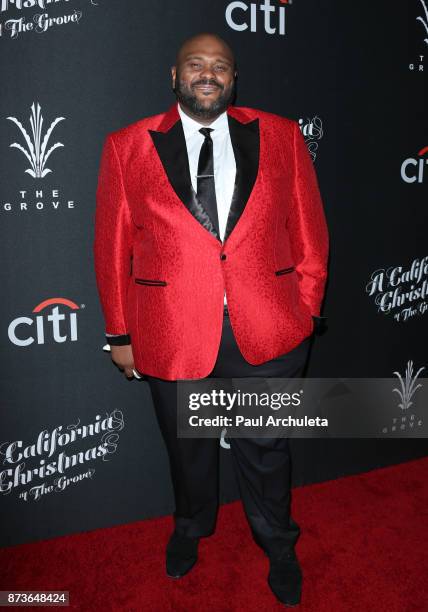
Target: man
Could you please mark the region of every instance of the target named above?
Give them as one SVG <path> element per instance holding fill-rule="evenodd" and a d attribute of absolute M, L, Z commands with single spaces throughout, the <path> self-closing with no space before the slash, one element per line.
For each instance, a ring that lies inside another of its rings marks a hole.
<path fill-rule="evenodd" d="M 326 222 L 313 165 L 297 122 L 271 113 L 233 105 L 237 68 L 231 48 L 216 34 L 199 34 L 184 42 L 172 68 L 172 84 L 177 100 L 168 112 L 145 118 L 108 135 L 104 144 L 98 181 L 94 249 L 96 277 L 113 362 L 130 378 L 136 371 L 149 382 L 157 418 L 168 452 L 175 497 L 175 528 L 167 547 L 167 574 L 172 577 L 184 576 L 196 563 L 199 539 L 214 532 L 218 501 L 218 439 L 177 438 L 176 381 L 209 377 L 301 377 L 313 333 L 325 318 L 319 316 L 327 273 L 328 237 Z M 302 574 L 294 548 L 300 529 L 290 516 L 290 459 L 287 439 L 231 439 L 230 444 L 245 511 L 255 540 L 270 559 L 268 582 L 277 599 L 290 606 L 300 601 Z"/>

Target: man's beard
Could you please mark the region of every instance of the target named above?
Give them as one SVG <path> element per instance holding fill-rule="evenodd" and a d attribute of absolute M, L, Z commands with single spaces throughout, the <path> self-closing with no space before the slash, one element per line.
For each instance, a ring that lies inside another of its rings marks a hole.
<path fill-rule="evenodd" d="M 201 103 L 193 92 L 191 88 L 181 82 L 177 72 L 176 79 L 176 85 L 174 91 L 178 100 L 183 106 L 188 108 L 194 115 L 203 119 L 214 119 L 228 108 L 234 97 L 235 93 L 235 81 L 233 81 L 230 89 L 222 91 L 218 98 L 212 102 L 210 106 L 206 106 Z M 193 87 L 199 85 L 213 85 L 221 88 L 223 87 L 211 79 L 202 79 L 193 83 Z"/>

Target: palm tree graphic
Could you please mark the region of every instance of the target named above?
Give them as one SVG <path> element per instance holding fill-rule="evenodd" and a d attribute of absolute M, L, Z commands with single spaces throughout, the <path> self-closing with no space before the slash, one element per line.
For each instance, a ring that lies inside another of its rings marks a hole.
<path fill-rule="evenodd" d="M 393 373 L 399 378 L 401 389 L 395 388 L 391 391 L 398 393 L 402 401 L 398 405 L 402 410 L 406 410 L 414 403 L 410 400 L 418 388 L 423 386 L 420 384 L 414 386 L 419 375 L 426 367 L 422 365 L 413 377 L 413 361 L 409 360 L 406 367 L 405 379 L 396 371 Z"/>
<path fill-rule="evenodd" d="M 16 148 L 23 153 L 31 164 L 31 168 L 26 169 L 25 172 L 29 174 L 34 178 L 42 178 L 53 171 L 46 167 L 46 162 L 54 150 L 64 146 L 61 142 L 57 142 L 46 151 L 49 139 L 54 129 L 59 122 L 65 119 L 64 117 L 57 117 L 51 124 L 42 141 L 42 133 L 43 117 L 41 113 L 41 108 L 39 102 L 36 106 L 34 102 L 31 107 L 32 113 L 29 120 L 32 132 L 32 139 L 20 121 L 15 117 L 8 116 L 7 119 L 16 124 L 24 137 L 27 148 L 16 142 L 10 145 L 11 148 Z"/>
<path fill-rule="evenodd" d="M 425 0 L 420 0 L 423 6 L 425 14 L 425 19 L 419 15 L 416 19 L 416 20 L 421 22 L 423 25 L 427 34 L 428 34 L 428 9 Z M 424 42 L 428 45 L 428 38 L 424 38 Z"/>

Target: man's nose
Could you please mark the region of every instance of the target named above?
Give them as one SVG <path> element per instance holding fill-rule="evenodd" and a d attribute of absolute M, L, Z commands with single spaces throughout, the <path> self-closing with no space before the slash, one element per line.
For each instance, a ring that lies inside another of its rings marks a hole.
<path fill-rule="evenodd" d="M 200 73 L 200 77 L 203 78 L 210 78 L 216 80 L 215 75 L 215 74 L 212 67 L 208 66 L 204 66 Z"/>

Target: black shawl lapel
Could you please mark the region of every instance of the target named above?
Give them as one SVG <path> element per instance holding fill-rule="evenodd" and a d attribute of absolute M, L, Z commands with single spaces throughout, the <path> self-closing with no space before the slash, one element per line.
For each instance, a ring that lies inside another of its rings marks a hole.
<path fill-rule="evenodd" d="M 243 123 L 228 114 L 229 128 L 230 135 L 235 157 L 236 165 L 236 174 L 234 190 L 228 217 L 224 238 L 224 243 L 231 233 L 243 212 L 247 202 L 250 196 L 258 174 L 260 141 L 259 122 L 257 118 L 252 121 L 247 123 Z"/>
<path fill-rule="evenodd" d="M 169 130 L 165 132 L 152 130 L 149 131 L 170 183 L 177 195 L 190 212 L 204 228 L 208 230 L 216 239 L 220 241 L 220 237 L 208 213 L 199 201 L 192 185 L 191 180 L 185 138 L 181 120 L 177 120 Z"/>
<path fill-rule="evenodd" d="M 149 130 L 152 139 L 169 181 L 176 194 L 196 220 L 217 239 L 221 242 L 219 234 L 208 213 L 198 199 L 191 182 L 187 151 L 182 123 L 174 106 L 168 114 L 165 122 L 169 128 L 165 131 L 161 130 Z M 228 113 L 229 130 L 236 163 L 236 175 L 233 194 L 223 242 L 228 238 L 243 212 L 251 193 L 258 174 L 260 139 L 258 118 L 245 124 Z M 170 128 L 168 122 L 174 122 Z"/>

